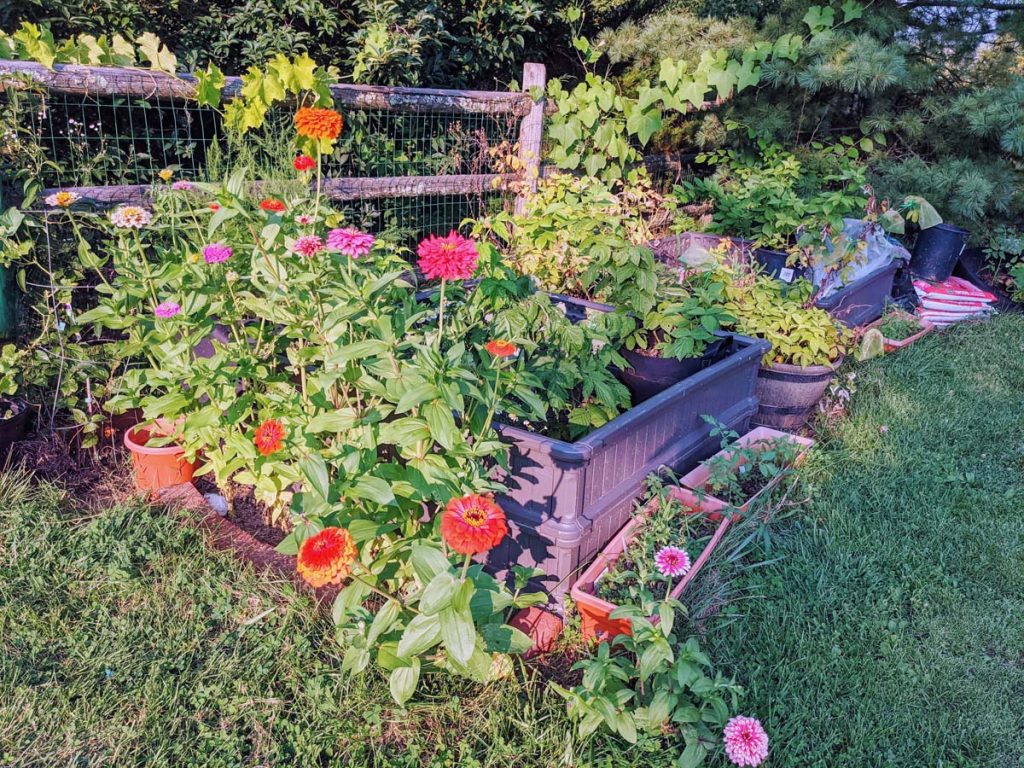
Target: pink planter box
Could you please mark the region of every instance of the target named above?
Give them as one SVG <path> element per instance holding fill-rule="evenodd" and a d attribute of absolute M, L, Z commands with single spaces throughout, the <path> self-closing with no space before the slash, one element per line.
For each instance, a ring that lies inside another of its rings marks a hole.
<path fill-rule="evenodd" d="M 883 344 L 885 352 L 893 352 L 905 348 L 923 337 L 935 329 L 935 325 L 908 313 L 904 313 L 908 319 L 916 321 L 921 327 L 920 331 L 904 339 L 900 340 L 889 339 L 883 335 Z M 880 328 L 886 319 L 883 317 L 867 325 L 864 330 L 875 328 Z"/>
<path fill-rule="evenodd" d="M 800 465 L 808 450 L 814 445 L 814 440 L 764 427 L 757 427 L 737 439 L 736 446 L 756 448 L 758 444 L 766 444 L 782 438 L 804 447 L 796 457 L 795 465 Z M 732 457 L 733 449 L 726 449 L 719 452 L 682 477 L 680 481 L 681 485 L 698 492 L 704 490 L 709 478 L 708 462 L 719 456 Z M 744 513 L 753 501 L 776 485 L 782 477 L 773 478 L 765 487 L 737 508 Z M 704 502 L 716 502 L 724 506 L 730 506 L 725 502 L 706 493 Z M 734 515 L 734 519 L 740 516 Z"/>
<path fill-rule="evenodd" d="M 629 620 L 611 618 L 610 614 L 619 606 L 596 596 L 596 583 L 620 558 L 644 522 L 644 513 L 640 514 L 629 521 L 602 550 L 573 586 L 570 594 L 581 616 L 581 629 L 584 639 L 593 641 L 610 640 L 620 634 L 632 634 Z M 672 489 L 672 495 L 689 510 L 683 514 L 707 514 L 708 518 L 718 523 L 715 533 L 684 577 L 672 589 L 671 596 L 676 599 L 680 597 L 688 585 L 703 567 L 720 541 L 731 521 L 719 512 L 726 505 L 717 499 L 705 498 L 702 502 L 692 490 L 679 487 Z M 651 512 L 657 500 L 652 500 L 645 509 L 643 513 Z"/>

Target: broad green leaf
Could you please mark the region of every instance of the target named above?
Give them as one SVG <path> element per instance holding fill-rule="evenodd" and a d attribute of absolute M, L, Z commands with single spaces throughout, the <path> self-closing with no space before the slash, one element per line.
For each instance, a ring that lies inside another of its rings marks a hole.
<path fill-rule="evenodd" d="M 389 631 L 401 614 L 401 607 L 396 600 L 389 600 L 377 613 L 368 631 L 366 641 L 368 645 L 372 646 L 383 635 Z"/>
<path fill-rule="evenodd" d="M 371 501 L 381 506 L 389 506 L 396 503 L 395 495 L 390 485 L 381 478 L 370 475 L 363 475 L 347 489 L 347 495 L 353 496 Z"/>
<path fill-rule="evenodd" d="M 397 655 L 403 658 L 411 658 L 417 656 L 434 647 L 442 639 L 441 620 L 439 615 L 432 615 L 418 614 L 408 624 L 398 644 Z"/>
<path fill-rule="evenodd" d="M 450 606 L 460 584 L 455 575 L 449 572 L 443 572 L 436 575 L 425 588 L 420 598 L 418 608 L 422 614 L 431 615 L 437 614 Z"/>
<path fill-rule="evenodd" d="M 446 648 L 455 660 L 463 664 L 468 663 L 476 646 L 476 632 L 472 616 L 468 611 L 464 612 L 457 611 L 451 608 L 446 608 L 438 614 L 441 638 Z"/>
<path fill-rule="evenodd" d="M 415 544 L 411 546 L 410 562 L 417 576 L 422 584 L 426 585 L 439 573 L 446 572 L 451 569 L 451 564 L 441 551 L 436 547 L 424 544 Z"/>
<path fill-rule="evenodd" d="M 174 75 L 177 71 L 177 60 L 174 54 L 160 40 L 157 36 L 150 32 L 146 32 L 136 39 L 139 51 L 145 60 L 149 61 L 151 69 L 162 71 Z"/>
<path fill-rule="evenodd" d="M 313 454 L 301 460 L 300 469 L 307 482 L 307 489 L 313 492 L 325 501 L 329 499 L 329 479 L 327 466 L 322 456 L 318 454 Z"/>
<path fill-rule="evenodd" d="M 414 692 L 418 683 L 420 667 L 420 662 L 418 658 L 412 658 L 407 666 L 401 666 L 392 671 L 389 678 L 389 689 L 394 700 L 401 706 L 410 699 Z"/>

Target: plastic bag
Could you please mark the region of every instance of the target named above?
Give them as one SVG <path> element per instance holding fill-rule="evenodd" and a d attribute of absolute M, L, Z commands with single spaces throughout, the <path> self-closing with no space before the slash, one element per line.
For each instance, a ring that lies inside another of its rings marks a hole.
<path fill-rule="evenodd" d="M 882 228 L 877 225 L 857 219 L 844 219 L 843 236 L 852 242 L 859 241 L 856 262 L 837 272 L 829 273 L 821 266 L 814 267 L 811 280 L 815 287 L 819 287 L 818 298 L 824 298 L 836 292 L 845 285 L 867 276 L 884 268 L 896 259 L 908 262 L 911 254 L 901 245 L 887 235 Z M 834 247 L 832 243 L 828 243 L 829 251 Z"/>

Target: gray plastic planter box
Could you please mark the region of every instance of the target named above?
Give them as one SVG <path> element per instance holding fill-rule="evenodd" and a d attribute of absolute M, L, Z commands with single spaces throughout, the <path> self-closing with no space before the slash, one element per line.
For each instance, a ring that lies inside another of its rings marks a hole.
<path fill-rule="evenodd" d="M 575 576 L 626 522 L 648 475 L 666 465 L 677 471 L 687 470 L 719 449 L 718 441 L 709 436 L 709 426 L 701 417 L 708 413 L 742 434 L 758 407 L 754 392 L 761 359 L 769 347 L 767 342 L 733 334 L 732 351 L 726 357 L 624 413 L 572 444 L 508 425 L 498 426 L 502 439 L 511 444 L 511 473 L 501 478 L 510 490 L 498 499 L 509 518 L 510 536 L 489 555 L 488 567 L 503 576 L 512 565 L 537 566 L 547 574 L 540 584 L 554 597 L 567 593 Z"/>
<path fill-rule="evenodd" d="M 825 310 L 834 318 L 849 327 L 861 326 L 874 320 L 882 315 L 886 301 L 890 298 L 895 275 L 902 262 L 896 260 L 879 270 L 852 282 L 826 298 L 817 300 L 814 305 Z"/>

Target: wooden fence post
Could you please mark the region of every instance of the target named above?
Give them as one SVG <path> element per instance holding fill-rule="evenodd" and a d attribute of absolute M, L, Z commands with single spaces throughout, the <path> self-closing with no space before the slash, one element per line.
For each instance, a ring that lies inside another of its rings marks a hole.
<path fill-rule="evenodd" d="M 522 89 L 528 93 L 532 90 L 539 89 L 542 97 L 533 102 L 529 112 L 524 118 L 520 126 L 519 143 L 519 157 L 523 166 L 524 183 L 516 198 L 515 209 L 517 213 L 521 213 L 525 204 L 526 196 L 536 191 L 540 171 L 543 137 L 543 121 L 545 105 L 546 77 L 545 64 L 528 62 L 523 67 Z"/>

